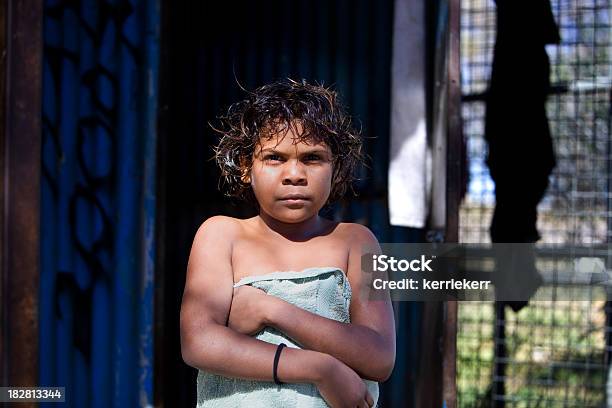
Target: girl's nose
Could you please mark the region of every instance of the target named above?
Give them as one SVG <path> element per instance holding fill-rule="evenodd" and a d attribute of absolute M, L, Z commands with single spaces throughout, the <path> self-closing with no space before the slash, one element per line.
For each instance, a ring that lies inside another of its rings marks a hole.
<path fill-rule="evenodd" d="M 283 184 L 288 185 L 306 185 L 306 175 L 304 167 L 302 163 L 298 160 L 288 160 L 285 164 L 285 171 L 283 175 Z"/>

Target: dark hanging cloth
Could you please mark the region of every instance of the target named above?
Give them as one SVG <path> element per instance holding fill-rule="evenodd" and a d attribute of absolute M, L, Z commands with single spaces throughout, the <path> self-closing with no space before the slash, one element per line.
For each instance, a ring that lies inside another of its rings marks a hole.
<path fill-rule="evenodd" d="M 486 102 L 485 137 L 489 145 L 487 164 L 495 184 L 496 205 L 490 230 L 492 242 L 536 242 L 540 237 L 536 228 L 537 207 L 548 185 L 548 178 L 555 165 L 555 159 L 545 106 L 549 86 L 550 63 L 545 48 L 546 44 L 559 43 L 560 39 L 557 26 L 554 20 L 549 0 L 497 0 L 497 33 L 490 82 Z"/>

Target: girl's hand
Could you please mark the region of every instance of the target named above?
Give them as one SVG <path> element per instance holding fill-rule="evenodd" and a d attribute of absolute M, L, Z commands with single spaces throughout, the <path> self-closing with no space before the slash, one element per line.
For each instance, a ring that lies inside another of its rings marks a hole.
<path fill-rule="evenodd" d="M 333 408 L 369 408 L 373 406 L 374 401 L 364 382 L 355 371 L 340 361 L 330 355 L 328 360 L 321 372 L 321 376 L 315 382 L 319 392 L 328 404 Z"/>
<path fill-rule="evenodd" d="M 260 331 L 266 326 L 265 311 L 268 306 L 274 298 L 273 296 L 268 296 L 264 291 L 249 285 L 244 285 L 234 289 L 228 321 L 228 327 L 240 333 L 248 335 L 253 335 Z"/>

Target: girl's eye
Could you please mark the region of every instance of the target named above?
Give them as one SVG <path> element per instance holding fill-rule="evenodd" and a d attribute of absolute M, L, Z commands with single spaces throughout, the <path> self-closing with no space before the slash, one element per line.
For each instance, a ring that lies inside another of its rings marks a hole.
<path fill-rule="evenodd" d="M 269 162 L 276 162 L 283 161 L 283 157 L 277 154 L 268 154 L 264 156 L 264 161 Z M 317 154 L 310 154 L 306 156 L 305 155 L 303 160 L 310 162 L 323 160 L 321 156 Z"/>
<path fill-rule="evenodd" d="M 265 162 L 266 161 L 280 161 L 281 159 L 282 158 L 278 155 L 274 154 L 269 154 L 264 157 Z"/>

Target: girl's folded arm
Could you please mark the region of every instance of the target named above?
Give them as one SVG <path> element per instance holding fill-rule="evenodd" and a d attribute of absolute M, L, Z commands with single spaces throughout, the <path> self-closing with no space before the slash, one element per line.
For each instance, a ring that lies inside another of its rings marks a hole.
<path fill-rule="evenodd" d="M 349 258 L 348 278 L 352 289 L 352 297 L 350 307 L 351 323 L 343 323 L 317 315 L 277 298 L 270 299 L 261 313 L 265 324 L 275 327 L 300 343 L 304 348 L 330 354 L 351 367 L 364 378 L 383 382 L 389 378 L 394 367 L 396 347 L 395 340 L 395 329 L 392 305 L 388 291 L 377 294 L 377 300 L 368 300 L 367 291 L 362 290 L 364 285 L 368 285 L 361 270 L 361 257 L 363 248 L 369 248 L 374 253 L 380 253 L 380 247 L 375 237 L 367 228 L 357 224 L 351 224 L 352 238 L 351 252 Z"/>
<path fill-rule="evenodd" d="M 182 357 L 187 364 L 196 368 L 224 376 L 255 380 L 272 381 L 273 361 L 277 346 L 236 332 L 226 327 L 233 291 L 233 279 L 231 264 L 231 231 L 237 227 L 228 217 L 213 217 L 205 222 L 196 234 L 191 251 L 181 309 L 180 324 Z M 304 382 L 317 383 L 332 364 L 330 356 L 316 351 L 285 348 L 282 352 L 278 367 L 278 377 L 282 382 Z"/>

